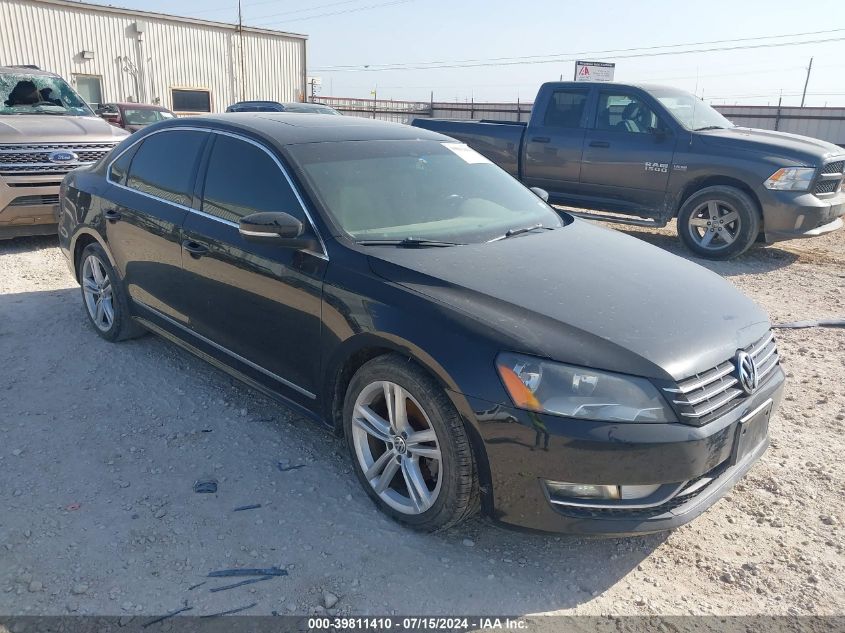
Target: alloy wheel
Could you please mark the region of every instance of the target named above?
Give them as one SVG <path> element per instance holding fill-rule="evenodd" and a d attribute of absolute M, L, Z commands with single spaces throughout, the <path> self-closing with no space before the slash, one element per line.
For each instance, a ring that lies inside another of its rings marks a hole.
<path fill-rule="evenodd" d="M 89 255 L 83 263 L 82 276 L 82 284 L 86 308 L 95 326 L 101 331 L 106 332 L 113 326 L 115 316 L 111 283 L 104 265 L 96 255 Z"/>
<path fill-rule="evenodd" d="M 416 399 L 400 385 L 387 381 L 376 381 L 366 386 L 357 397 L 352 414 L 352 441 L 359 464 L 366 479 L 380 498 L 392 508 L 405 514 L 416 515 L 424 513 L 434 504 L 440 492 L 443 475 L 441 451 L 437 436 L 428 416 Z"/>
<path fill-rule="evenodd" d="M 697 246 L 706 250 L 717 251 L 729 247 L 737 238 L 741 229 L 741 221 L 739 213 L 728 202 L 712 199 L 697 206 L 690 215 L 687 225 L 688 233 Z"/>

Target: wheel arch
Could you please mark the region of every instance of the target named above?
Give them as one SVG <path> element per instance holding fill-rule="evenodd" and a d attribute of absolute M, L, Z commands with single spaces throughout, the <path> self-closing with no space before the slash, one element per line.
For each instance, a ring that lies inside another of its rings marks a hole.
<path fill-rule="evenodd" d="M 348 386 L 356 371 L 367 362 L 380 356 L 393 354 L 406 358 L 424 372 L 431 376 L 442 387 L 458 413 L 470 440 L 479 480 L 483 511 L 488 514 L 492 507 L 492 481 L 489 462 L 481 433 L 477 427 L 471 406 L 445 368 L 430 355 L 416 345 L 399 337 L 386 334 L 360 333 L 345 341 L 333 355 L 327 365 L 324 392 L 328 397 L 324 398 L 324 417 L 337 435 L 343 435 L 343 403 Z"/>
<path fill-rule="evenodd" d="M 763 217 L 762 208 L 759 198 L 754 190 L 744 181 L 738 178 L 724 175 L 710 175 L 695 179 L 686 184 L 679 194 L 674 206 L 673 217 L 677 217 L 682 207 L 687 201 L 691 197 L 703 189 L 713 186 L 729 186 L 738 189 L 749 196 L 753 201 L 762 224 Z"/>
<path fill-rule="evenodd" d="M 80 259 L 82 253 L 86 247 L 93 243 L 99 244 L 103 249 L 107 256 L 112 267 L 117 270 L 113 256 L 99 233 L 90 228 L 84 227 L 79 230 L 74 236 L 71 242 L 70 249 L 72 266 L 75 279 L 79 282 Z"/>

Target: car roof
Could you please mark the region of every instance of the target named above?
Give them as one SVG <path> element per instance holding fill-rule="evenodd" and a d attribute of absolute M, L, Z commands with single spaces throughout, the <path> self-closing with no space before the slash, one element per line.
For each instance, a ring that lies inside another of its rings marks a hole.
<path fill-rule="evenodd" d="M 358 117 L 344 117 L 285 112 L 236 112 L 232 113 L 186 117 L 158 124 L 154 128 L 193 126 L 241 132 L 253 137 L 258 136 L 277 146 L 293 145 L 305 143 L 368 140 L 420 140 L 455 141 L 444 135 L 408 125 Z"/>
<path fill-rule="evenodd" d="M 647 92 L 651 90 L 661 90 L 683 92 L 682 89 L 664 85 L 638 82 L 587 82 L 565 81 L 563 82 L 547 82 L 554 87 L 584 87 L 598 86 L 602 88 L 637 88 Z"/>
<path fill-rule="evenodd" d="M 233 104 L 230 107 L 255 104 L 258 105 L 284 105 L 279 102 L 267 100 L 248 100 L 246 101 L 240 101 Z"/>
<path fill-rule="evenodd" d="M 163 106 L 152 104 L 147 104 L 131 102 L 106 102 L 101 105 L 113 105 L 121 107 L 131 108 L 138 109 L 148 109 L 165 111 L 169 111 L 169 109 Z"/>
<path fill-rule="evenodd" d="M 61 77 L 54 73 L 40 69 L 24 65 L 13 66 L 0 66 L 0 73 L 18 74 L 38 76 L 44 76 Z"/>

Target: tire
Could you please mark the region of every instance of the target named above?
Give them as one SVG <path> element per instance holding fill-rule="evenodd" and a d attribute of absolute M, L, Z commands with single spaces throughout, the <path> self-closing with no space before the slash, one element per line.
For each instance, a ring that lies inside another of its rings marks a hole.
<path fill-rule="evenodd" d="M 700 190 L 686 200 L 678 213 L 677 224 L 678 235 L 685 246 L 697 256 L 713 260 L 725 260 L 733 258 L 743 253 L 755 243 L 760 232 L 761 222 L 757 204 L 749 195 L 739 189 L 729 186 L 711 186 Z"/>
<path fill-rule="evenodd" d="M 362 486 L 381 511 L 400 523 L 420 531 L 433 532 L 452 527 L 477 512 L 480 505 L 479 485 L 471 445 L 461 418 L 442 388 L 432 378 L 409 360 L 395 355 L 385 355 L 367 362 L 354 375 L 345 394 L 343 414 L 344 430 L 354 469 Z M 393 414 L 386 408 L 389 400 L 402 403 L 402 407 L 393 406 Z M 394 414 L 404 408 L 406 415 Z"/>
<path fill-rule="evenodd" d="M 99 244 L 93 243 L 84 248 L 79 261 L 79 279 L 85 313 L 94 329 L 103 339 L 113 342 L 131 339 L 142 335 L 147 331 L 131 319 L 128 300 L 123 284 L 111 265 L 105 251 Z"/>

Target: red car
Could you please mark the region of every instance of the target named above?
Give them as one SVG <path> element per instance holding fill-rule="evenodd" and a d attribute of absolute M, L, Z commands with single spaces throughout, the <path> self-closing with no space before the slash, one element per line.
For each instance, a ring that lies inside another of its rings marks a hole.
<path fill-rule="evenodd" d="M 133 132 L 153 123 L 167 119 L 171 119 L 177 117 L 173 112 L 164 107 L 155 105 L 126 102 L 127 103 L 106 103 L 96 110 L 96 113 L 111 124 Z"/>

